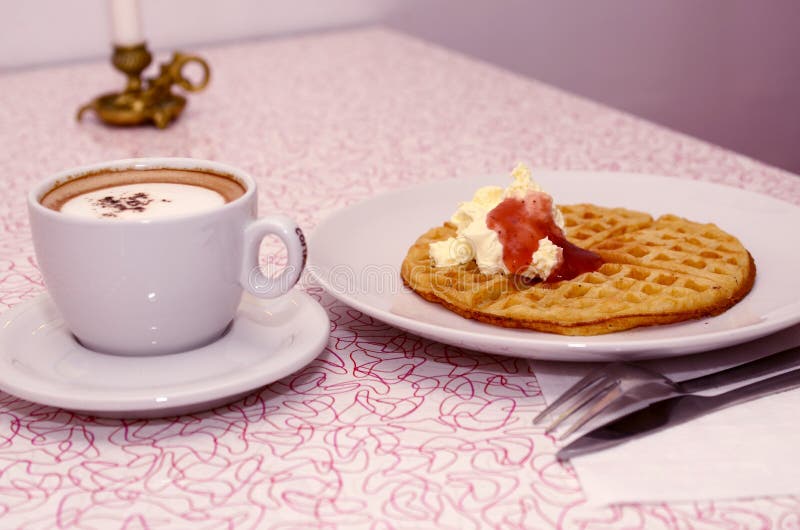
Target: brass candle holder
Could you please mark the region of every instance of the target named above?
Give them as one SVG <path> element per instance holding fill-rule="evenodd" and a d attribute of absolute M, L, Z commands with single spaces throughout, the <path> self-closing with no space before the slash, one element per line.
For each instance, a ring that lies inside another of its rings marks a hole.
<path fill-rule="evenodd" d="M 86 111 L 92 110 L 104 122 L 112 125 L 123 126 L 139 125 L 150 122 L 162 129 L 179 116 L 186 104 L 186 98 L 172 92 L 172 87 L 176 84 L 188 92 L 198 92 L 206 87 L 210 79 L 210 69 L 205 60 L 197 56 L 175 52 L 170 62 L 161 64 L 159 76 L 142 80 L 142 73 L 152 61 L 152 56 L 144 43 L 132 46 L 123 46 L 115 45 L 112 60 L 113 66 L 127 76 L 127 85 L 123 91 L 103 94 L 81 107 L 77 114 L 77 121 L 81 120 Z M 202 68 L 203 76 L 196 84 L 183 75 L 183 68 L 189 63 L 196 63 Z"/>

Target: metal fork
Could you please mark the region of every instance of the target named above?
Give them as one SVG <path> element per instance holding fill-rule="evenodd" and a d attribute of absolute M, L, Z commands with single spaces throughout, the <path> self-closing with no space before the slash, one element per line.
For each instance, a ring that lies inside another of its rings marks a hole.
<path fill-rule="evenodd" d="M 682 395 L 692 395 L 743 381 L 752 381 L 800 365 L 800 346 L 714 373 L 688 380 L 676 382 L 663 375 L 633 363 L 612 363 L 591 372 L 571 387 L 554 402 L 534 418 L 533 424 L 541 424 L 547 421 L 546 432 L 553 433 L 557 429 L 563 430 L 556 438 L 565 439 L 584 427 L 593 429 L 610 422 L 628 413 L 660 400 Z"/>

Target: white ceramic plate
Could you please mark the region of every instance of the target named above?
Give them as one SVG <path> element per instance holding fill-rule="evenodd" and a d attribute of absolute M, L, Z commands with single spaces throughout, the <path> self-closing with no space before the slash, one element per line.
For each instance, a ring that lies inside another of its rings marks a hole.
<path fill-rule="evenodd" d="M 82 347 L 69 332 L 53 302 L 46 294 L 17 306 L 3 315 L 0 331 L 0 389 L 30 401 L 99 416 L 118 417 L 160 417 L 191 413 L 212 408 L 235 400 L 258 388 L 293 373 L 314 359 L 324 347 L 329 336 L 330 322 L 323 308 L 305 293 L 294 291 L 278 299 L 264 300 L 245 295 L 233 322 L 224 336 L 212 344 L 187 352 L 169 355 L 145 357 L 128 357 L 97 353 Z"/>
<path fill-rule="evenodd" d="M 511 181 L 507 176 L 482 176 L 434 183 L 382 195 L 335 213 L 319 225 L 310 240 L 310 272 L 329 293 L 348 305 L 400 328 L 437 341 L 486 352 L 550 360 L 590 361 L 655 358 L 705 351 L 751 340 L 800 322 L 800 249 L 795 232 L 800 228 L 800 208 L 771 197 L 711 183 L 647 175 L 593 172 L 534 172 L 534 178 L 562 204 L 585 202 L 611 207 L 625 207 L 658 215 L 671 212 L 699 222 L 713 222 L 739 238 L 755 258 L 758 273 L 752 292 L 741 302 L 721 316 L 671 325 L 643 328 L 592 337 L 570 337 L 524 330 L 507 329 L 465 319 L 433 303 L 428 303 L 403 286 L 398 269 L 410 245 L 424 232 L 448 219 L 460 201 L 469 200 L 475 189 L 490 184 L 505 186 Z"/>

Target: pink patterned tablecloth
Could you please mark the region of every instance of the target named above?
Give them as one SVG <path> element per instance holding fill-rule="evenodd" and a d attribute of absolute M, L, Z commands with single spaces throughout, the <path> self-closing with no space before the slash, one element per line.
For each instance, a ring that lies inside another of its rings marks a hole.
<path fill-rule="evenodd" d="M 200 414 L 157 420 L 115 420 L 81 416 L 0 393 L 0 528 L 430 528 L 799 528 L 800 497 L 595 508 L 586 505 L 579 480 L 569 467 L 554 460 L 555 443 L 529 422 L 544 403 L 527 361 L 466 351 L 406 334 L 334 301 L 312 283 L 304 286 L 327 310 L 332 322 L 331 339 L 319 357 L 305 368 L 230 405 Z M 213 80 L 207 92 L 193 96 L 183 118 L 167 130 L 105 128 L 92 119 L 77 125 L 73 115 L 79 104 L 122 82 L 105 61 L 0 74 L 0 186 L 0 303 L 4 310 L 43 292 L 44 286 L 33 256 L 24 198 L 31 184 L 57 170 L 102 160 L 142 156 L 189 156 L 231 163 L 252 173 L 259 181 L 261 210 L 287 212 L 309 232 L 326 214 L 386 190 L 457 176 L 508 171 L 519 159 L 541 168 L 636 171 L 712 181 L 766 193 L 800 205 L 799 177 L 510 73 L 383 29 L 371 29 L 196 50 L 212 64 Z"/>

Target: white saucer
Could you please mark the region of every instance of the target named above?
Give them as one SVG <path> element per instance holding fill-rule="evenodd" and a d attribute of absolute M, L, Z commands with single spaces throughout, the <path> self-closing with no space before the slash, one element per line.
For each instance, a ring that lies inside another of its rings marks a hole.
<path fill-rule="evenodd" d="M 323 308 L 306 293 L 293 291 L 279 299 L 263 300 L 245 294 L 234 320 L 224 336 L 212 344 L 187 352 L 162 356 L 128 357 L 98 353 L 82 347 L 69 332 L 51 299 L 46 294 L 17 306 L 3 315 L 0 331 L 0 389 L 29 401 L 98 416 L 134 418 L 172 416 L 205 410 L 234 401 L 256 389 L 289 375 L 316 358 L 327 343 L 331 324 Z"/>

